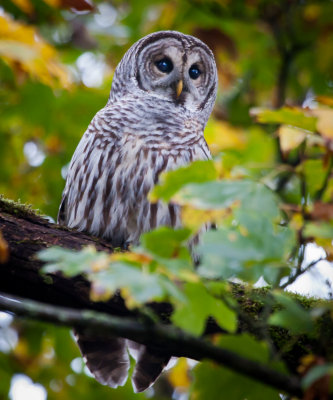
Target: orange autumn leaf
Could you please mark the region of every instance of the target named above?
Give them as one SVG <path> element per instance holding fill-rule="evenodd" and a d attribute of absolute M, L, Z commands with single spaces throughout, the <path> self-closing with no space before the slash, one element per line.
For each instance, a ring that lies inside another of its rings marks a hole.
<path fill-rule="evenodd" d="M 316 101 L 317 101 L 322 104 L 332 107 L 333 107 L 333 97 L 327 96 L 318 96 L 316 97 Z"/>
<path fill-rule="evenodd" d="M 33 14 L 34 8 L 30 0 L 12 0 L 13 3 L 24 12 L 29 15 Z"/>

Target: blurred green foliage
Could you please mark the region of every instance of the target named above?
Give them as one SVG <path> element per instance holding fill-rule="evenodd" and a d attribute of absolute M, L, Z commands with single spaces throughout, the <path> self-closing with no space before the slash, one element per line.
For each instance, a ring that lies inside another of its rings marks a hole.
<path fill-rule="evenodd" d="M 223 281 L 212 284 L 210 278 L 240 278 L 252 285 L 261 275 L 273 287 L 272 298 L 286 306 L 277 312 L 266 323 L 287 328 L 293 323 L 293 332 L 312 332 L 314 316 L 292 300 L 281 295 L 281 278 L 289 279 L 302 271 L 306 244 L 313 241 L 325 250 L 327 260 L 332 260 L 333 205 L 332 161 L 333 141 L 333 5 L 332 1 L 264 0 L 162 0 L 94 1 L 93 5 L 86 0 L 7 0 L 0 8 L 0 190 L 6 197 L 30 203 L 55 220 L 68 164 L 79 140 L 94 115 L 107 102 L 114 69 L 129 46 L 144 35 L 157 30 L 172 29 L 195 35 L 208 44 L 215 53 L 219 72 L 219 91 L 216 106 L 205 133 L 215 161 L 199 164 L 163 176 L 159 185 L 151 194 L 152 199 L 172 199 L 183 204 L 183 219 L 187 228 L 177 233 L 164 229 L 146 234 L 142 239 L 142 246 L 128 258 L 111 260 L 110 269 L 90 272 L 91 262 L 109 263 L 107 256 L 86 252 L 78 257 L 53 250 L 48 254 L 49 268 L 62 269 L 72 276 L 83 270 L 91 281 L 103 287 L 105 298 L 121 286 L 128 306 L 133 308 L 150 299 L 171 301 L 176 309 L 172 323 L 194 334 L 201 334 L 207 315 L 213 315 L 230 334 L 220 340 L 220 345 L 244 353 L 251 347 L 263 363 L 269 359 L 267 345 L 246 336 L 234 337 L 237 310 Z M 111 397 L 115 399 L 146 398 L 178 398 L 180 392 L 188 390 L 192 399 L 219 398 L 223 391 L 230 400 L 276 398 L 276 393 L 234 373 L 205 362 L 195 368 L 192 378 L 188 378 L 191 369 L 187 363 L 179 362 L 176 371 L 146 394 L 134 395 L 129 383 L 118 391 L 104 388 L 84 373 L 77 349 L 68 330 L 47 325 L 14 320 L 11 327 L 0 324 L 0 334 L 10 344 L 0 349 L 0 398 L 7 398 L 12 374 L 24 373 L 46 388 L 48 399 L 83 399 Z M 195 271 L 184 241 L 203 223 L 217 221 L 220 229 L 206 233 L 199 249 L 204 263 Z M 308 381 L 332 369 L 329 363 L 318 372 L 315 367 Z M 185 281 L 182 291 L 175 281 Z M 133 281 L 125 281 L 130 274 L 136 277 Z"/>

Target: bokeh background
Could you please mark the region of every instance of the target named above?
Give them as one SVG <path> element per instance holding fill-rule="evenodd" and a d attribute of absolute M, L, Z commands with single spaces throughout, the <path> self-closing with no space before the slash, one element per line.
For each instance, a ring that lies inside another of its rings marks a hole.
<path fill-rule="evenodd" d="M 76 146 L 93 116 L 107 101 L 115 67 L 127 49 L 137 40 L 150 32 L 167 29 L 176 30 L 199 37 L 214 51 L 219 71 L 219 91 L 215 109 L 206 129 L 206 137 L 214 155 L 223 154 L 220 173 L 226 177 L 249 176 L 263 181 L 277 192 L 293 213 L 293 221 L 296 225 L 300 216 L 292 207 L 300 204 L 302 196 L 302 176 L 307 178 L 307 203 L 313 207 L 320 201 L 326 214 L 317 217 L 329 222 L 333 214 L 331 206 L 333 186 L 330 180 L 333 130 L 331 110 L 322 121 L 324 134 L 308 131 L 315 139 L 300 152 L 303 140 L 285 132 L 277 132 L 277 122 L 287 123 L 282 114 L 263 124 L 257 123 L 258 108 L 279 108 L 287 104 L 294 110 L 314 110 L 323 104 L 327 107 L 333 104 L 333 2 L 329 0 L 315 1 L 279 0 L 194 0 L 159 0 L 98 1 L 80 0 L 6 0 L 0 4 L 0 190 L 5 197 L 29 203 L 55 221 L 69 161 Z M 18 400 L 30 398 L 36 399 L 110 398 L 115 399 L 146 398 L 187 398 L 189 382 L 187 361 L 180 360 L 175 373 L 168 373 L 159 385 L 145 394 L 134 395 L 130 386 L 112 392 L 89 378 L 68 330 L 37 323 L 22 323 L 1 312 L 0 317 L 0 398 Z M 329 295 L 332 286 L 327 281 L 328 263 L 322 263 L 316 270 L 316 284 L 311 274 L 306 279 L 317 287 L 315 294 Z M 307 249 L 308 259 L 327 253 L 330 243 L 321 241 Z M 311 291 L 304 280 L 303 291 Z"/>
<path fill-rule="evenodd" d="M 254 126 L 249 113 L 250 107 L 261 106 L 278 107 L 286 103 L 298 105 L 311 101 L 315 94 L 328 94 L 332 92 L 333 50 L 333 38 L 332 1 L 317 2 L 288 0 L 278 1 L 251 0 L 247 1 L 119 1 L 90 3 L 86 0 L 9 0 L 2 3 L 0 14 L 0 107 L 0 149 L 1 169 L 0 192 L 11 198 L 30 203 L 55 219 L 63 187 L 66 167 L 79 140 L 94 114 L 105 105 L 109 93 L 114 69 L 128 47 L 144 35 L 157 30 L 172 29 L 196 35 L 208 44 L 214 52 L 218 63 L 220 90 L 214 114 L 207 133 L 208 140 L 212 142 L 213 130 L 218 130 L 219 149 L 233 149 L 236 153 L 251 145 L 251 151 L 242 152 L 252 162 L 273 163 L 276 151 L 274 137 L 268 136 L 262 141 L 263 127 Z"/>

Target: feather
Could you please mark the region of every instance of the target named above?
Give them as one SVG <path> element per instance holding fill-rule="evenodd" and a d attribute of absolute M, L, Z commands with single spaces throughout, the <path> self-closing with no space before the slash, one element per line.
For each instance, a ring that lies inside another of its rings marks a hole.
<path fill-rule="evenodd" d="M 109 336 L 105 337 L 95 336 L 89 335 L 75 331 L 75 337 L 79 346 L 82 355 L 90 372 L 91 372 L 99 383 L 115 388 L 119 386 L 123 386 L 126 382 L 130 365 L 126 344 L 126 340 L 121 338 L 113 338 Z"/>

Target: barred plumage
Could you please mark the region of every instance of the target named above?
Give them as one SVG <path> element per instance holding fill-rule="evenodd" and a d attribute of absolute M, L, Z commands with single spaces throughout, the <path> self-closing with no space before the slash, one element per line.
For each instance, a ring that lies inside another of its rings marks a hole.
<path fill-rule="evenodd" d="M 151 34 L 136 42 L 126 53 L 116 69 L 109 99 L 105 107 L 96 114 L 82 138 L 71 160 L 58 218 L 59 223 L 105 238 L 115 246 L 125 246 L 130 243 L 137 244 L 141 233 L 161 225 L 177 227 L 181 225 L 179 208 L 172 204 L 151 204 L 147 199 L 148 192 L 158 181 L 161 172 L 174 169 L 192 161 L 209 158 L 210 154 L 203 135 L 203 131 L 215 101 L 217 85 L 217 76 L 214 58 L 208 47 L 196 38 L 173 31 L 164 31 Z M 114 387 L 125 383 L 129 362 L 124 339 L 94 338 L 79 335 L 78 342 L 88 366 L 99 382 Z M 143 391 L 155 380 L 169 359 L 167 355 L 140 345 L 137 364 L 132 380 L 136 391 Z M 171 71 L 162 71 L 166 64 Z"/>

